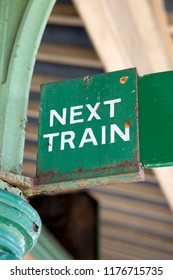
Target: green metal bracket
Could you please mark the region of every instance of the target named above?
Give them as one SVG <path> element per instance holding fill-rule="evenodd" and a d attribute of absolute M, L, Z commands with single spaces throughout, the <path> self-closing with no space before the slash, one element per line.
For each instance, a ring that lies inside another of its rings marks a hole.
<path fill-rule="evenodd" d="M 145 168 L 151 168 L 169 166 L 173 166 L 173 127 L 172 123 L 173 117 L 173 71 L 169 71 L 167 72 L 157 73 L 144 76 L 145 77 L 139 77 L 138 81 L 139 101 L 139 118 L 140 152 L 140 160 L 142 164 Z"/>
<path fill-rule="evenodd" d="M 25 131 L 27 119 L 27 109 L 30 83 L 37 52 L 44 29 L 55 0 L 39 0 L 35 1 L 31 0 L 1 0 L 0 3 L 0 94 L 0 110 L 1 114 L 0 123 L 0 170 L 17 174 L 21 174 L 24 149 Z M 22 258 L 24 253 L 28 252 L 35 243 L 39 235 L 39 231 L 33 228 L 33 222 L 36 226 L 39 219 L 33 208 L 25 201 L 22 198 L 8 192 L 12 189 L 10 185 L 6 184 L 6 191 L 0 189 L 0 255 L 0 259 L 9 259 Z M 0 180 L 0 188 L 3 188 L 5 183 Z M 33 230 L 38 233 L 31 236 Z"/>

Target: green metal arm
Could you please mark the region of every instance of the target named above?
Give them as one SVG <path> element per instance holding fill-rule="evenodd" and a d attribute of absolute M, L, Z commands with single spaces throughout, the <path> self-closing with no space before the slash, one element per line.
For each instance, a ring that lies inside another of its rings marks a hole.
<path fill-rule="evenodd" d="M 0 170 L 9 171 L 19 174 L 21 173 L 23 158 L 25 135 L 25 131 L 27 119 L 27 109 L 30 83 L 37 52 L 44 29 L 48 19 L 48 17 L 55 2 L 55 0 L 39 0 L 35 1 L 31 0 L 12 0 L 2 0 L 0 3 L 0 36 L 1 40 L 0 49 L 0 110 L 1 114 L 0 125 Z"/>

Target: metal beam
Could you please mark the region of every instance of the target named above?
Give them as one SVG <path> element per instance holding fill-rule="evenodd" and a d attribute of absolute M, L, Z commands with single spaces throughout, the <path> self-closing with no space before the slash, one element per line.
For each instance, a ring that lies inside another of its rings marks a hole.
<path fill-rule="evenodd" d="M 23 0 L 25 1 L 16 0 L 12 1 L 8 0 L 2 0 L 0 4 L 1 17 L 0 20 L 0 35 L 1 39 L 0 50 L 0 109 L 1 113 L 0 126 L 0 169 L 20 174 L 22 168 L 25 133 L 27 118 L 26 119 L 30 83 L 37 52 L 44 29 L 55 0 L 41 0 L 33 1 Z"/>
<path fill-rule="evenodd" d="M 122 1 L 116 0 L 89 0 L 85 1 L 77 0 L 73 0 L 74 3 L 82 19 L 94 46 L 106 71 L 113 71 L 128 68 L 137 67 L 140 75 L 153 72 L 171 70 L 172 68 L 173 60 L 168 52 L 167 43 L 168 34 L 163 35 L 158 18 L 156 16 L 156 11 L 152 5 L 151 0 L 120 0 Z M 160 2 L 160 0 L 156 1 L 153 0 L 152 2 Z"/>

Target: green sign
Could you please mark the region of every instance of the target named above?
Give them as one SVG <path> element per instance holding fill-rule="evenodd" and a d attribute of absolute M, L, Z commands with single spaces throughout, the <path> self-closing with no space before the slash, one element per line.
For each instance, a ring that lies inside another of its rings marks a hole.
<path fill-rule="evenodd" d="M 88 180 L 88 186 L 93 185 L 93 180 L 95 177 L 94 184 L 107 184 L 122 181 L 130 181 L 141 180 L 142 173 L 140 169 L 139 152 L 138 110 L 137 74 L 135 68 L 121 71 L 114 72 L 60 82 L 50 83 L 42 85 L 41 92 L 41 103 L 39 125 L 38 156 L 37 167 L 37 176 L 40 184 L 56 183 L 77 180 L 78 187 L 80 185 L 78 180 Z"/>

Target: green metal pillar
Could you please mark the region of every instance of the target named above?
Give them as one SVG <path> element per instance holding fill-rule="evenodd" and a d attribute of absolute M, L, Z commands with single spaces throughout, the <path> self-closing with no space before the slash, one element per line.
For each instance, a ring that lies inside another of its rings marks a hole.
<path fill-rule="evenodd" d="M 44 29 L 53 6 L 56 0 L 39 0 L 35 1 L 31 0 L 1 0 L 0 3 L 0 92 L 0 111 L 1 115 L 0 122 L 0 170 L 17 174 L 21 174 L 22 168 L 24 146 L 26 122 L 27 122 L 27 109 L 30 83 L 37 52 Z M 0 180 L 0 259 L 21 259 L 25 253 L 29 252 L 36 242 L 40 232 L 41 224 L 38 214 L 27 202 L 22 196 L 21 191 L 6 183 Z"/>
<path fill-rule="evenodd" d="M 4 187 L 4 190 L 0 188 L 0 259 L 22 259 L 25 254 L 31 250 L 34 246 L 40 234 L 41 228 L 41 221 L 36 211 L 29 205 L 25 199 L 21 198 L 22 194 L 20 191 L 19 195 L 8 192 L 8 185 L 4 183 L 1 183 L 1 188 Z"/>

